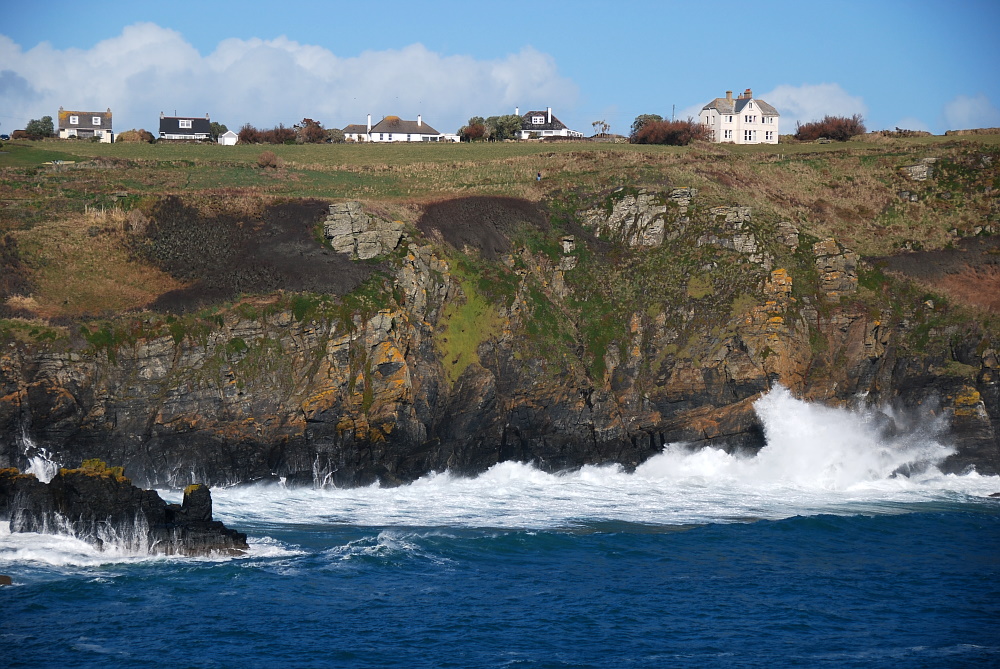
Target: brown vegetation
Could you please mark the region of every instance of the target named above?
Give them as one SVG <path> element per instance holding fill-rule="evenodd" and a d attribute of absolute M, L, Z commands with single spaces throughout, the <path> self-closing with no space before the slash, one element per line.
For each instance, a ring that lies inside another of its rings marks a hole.
<path fill-rule="evenodd" d="M 152 143 L 155 141 L 155 137 L 149 132 L 144 129 L 132 129 L 117 134 L 114 141 L 125 143 Z"/>
<path fill-rule="evenodd" d="M 811 141 L 823 138 L 838 141 L 847 141 L 855 136 L 864 134 L 866 131 L 861 114 L 856 114 L 850 118 L 846 117 L 825 116 L 823 120 L 804 124 L 797 124 L 796 139 L 803 141 Z"/>
<path fill-rule="evenodd" d="M 707 140 L 709 136 L 707 127 L 691 119 L 683 121 L 651 121 L 644 124 L 632 137 L 632 142 L 639 144 L 655 144 L 677 146 L 685 146 L 696 140 Z"/>

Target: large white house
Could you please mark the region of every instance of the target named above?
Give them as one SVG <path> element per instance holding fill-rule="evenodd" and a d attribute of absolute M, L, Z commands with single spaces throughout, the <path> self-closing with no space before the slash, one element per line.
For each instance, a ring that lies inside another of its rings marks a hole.
<path fill-rule="evenodd" d="M 404 120 L 396 116 L 386 116 L 373 127 L 370 113 L 366 125 L 354 124 L 348 126 L 343 129 L 345 139 L 358 142 L 429 142 L 458 141 L 458 135 L 441 133 L 422 121 L 422 116 L 418 115 L 416 121 Z"/>
<path fill-rule="evenodd" d="M 703 107 L 699 115 L 700 122 L 708 127 L 711 141 L 719 143 L 725 142 L 739 144 L 778 143 L 779 129 L 779 114 L 775 108 L 762 100 L 753 99 L 752 91 L 748 87 L 742 95 L 733 100 L 732 91 L 726 91 L 726 98 L 717 98 Z"/>

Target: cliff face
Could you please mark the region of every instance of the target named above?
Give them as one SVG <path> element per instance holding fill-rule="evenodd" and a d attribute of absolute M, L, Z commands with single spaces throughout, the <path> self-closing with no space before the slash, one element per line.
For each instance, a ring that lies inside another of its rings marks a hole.
<path fill-rule="evenodd" d="M 841 404 L 895 404 L 948 415 L 957 452 L 945 465 L 952 470 L 1000 471 L 1000 362 L 987 334 L 968 321 L 949 321 L 941 306 L 913 300 L 902 310 L 887 278 L 859 287 L 859 258 L 835 239 L 809 240 L 789 221 L 756 221 L 749 207 L 698 208 L 694 189 L 671 189 L 662 193 L 615 191 L 603 205 L 582 207 L 551 229 L 523 205 L 482 201 L 425 217 L 415 230 L 365 214 L 357 204 L 333 206 L 322 228 L 335 249 L 358 258 L 379 258 L 388 268 L 342 299 L 316 294 L 270 298 L 178 318 L 147 314 L 99 332 L 84 331 L 87 345 L 11 345 L 0 355 L 0 466 L 23 467 L 42 452 L 64 465 L 95 457 L 122 465 L 131 478 L 143 486 L 225 485 L 273 477 L 304 485 L 400 484 L 431 471 L 479 472 L 503 460 L 532 461 L 551 470 L 612 461 L 632 468 L 672 441 L 754 451 L 764 442 L 751 402 L 779 382 L 810 400 Z M 480 211 L 485 222 L 472 238 L 446 224 Z"/>

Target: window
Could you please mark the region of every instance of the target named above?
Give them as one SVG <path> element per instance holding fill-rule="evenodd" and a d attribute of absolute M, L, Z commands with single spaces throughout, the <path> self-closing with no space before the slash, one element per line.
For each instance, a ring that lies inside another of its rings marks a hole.
<path fill-rule="evenodd" d="M 752 101 L 748 103 L 748 107 L 749 109 L 753 109 L 753 105 Z"/>
<path fill-rule="evenodd" d="M 765 134 L 765 140 L 767 141 L 771 141 L 773 140 L 774 132 L 772 131 L 766 131 Z"/>
<path fill-rule="evenodd" d="M 733 130 L 731 129 L 726 129 L 724 132 L 724 139 L 729 139 L 730 141 L 733 137 Z"/>
<path fill-rule="evenodd" d="M 92 124 L 95 126 L 101 126 L 101 117 L 97 116 L 93 116 L 95 117 L 92 117 Z"/>
<path fill-rule="evenodd" d="M 745 130 L 744 135 L 744 142 L 756 142 L 756 130 Z"/>
<path fill-rule="evenodd" d="M 726 118 L 726 122 L 728 123 L 732 123 L 733 121 L 733 115 L 727 115 Z"/>
<path fill-rule="evenodd" d="M 192 129 L 192 120 L 188 119 L 179 119 L 178 123 L 180 128 Z"/>
<path fill-rule="evenodd" d="M 384 140 L 384 134 L 382 133 L 379 134 L 379 139 L 380 141 Z"/>
<path fill-rule="evenodd" d="M 754 115 L 745 115 L 744 118 L 744 122 L 747 123 L 756 123 L 756 116 Z"/>
<path fill-rule="evenodd" d="M 75 125 L 79 124 L 79 117 L 76 115 L 71 115 L 69 118 L 69 122 L 71 125 Z"/>
<path fill-rule="evenodd" d="M 545 123 L 545 117 L 540 115 L 536 116 L 532 116 L 532 124 L 540 125 Z"/>

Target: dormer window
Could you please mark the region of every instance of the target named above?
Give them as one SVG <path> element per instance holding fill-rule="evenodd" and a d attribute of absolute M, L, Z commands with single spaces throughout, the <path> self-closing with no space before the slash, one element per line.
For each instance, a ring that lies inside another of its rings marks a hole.
<path fill-rule="evenodd" d="M 79 123 L 79 117 L 76 115 L 71 115 L 69 118 L 69 123 L 72 125 L 78 125 Z"/>
<path fill-rule="evenodd" d="M 545 117 L 541 115 L 537 115 L 532 117 L 532 124 L 539 125 L 541 125 L 545 123 Z"/>
<path fill-rule="evenodd" d="M 100 127 L 101 125 L 101 117 L 97 116 L 93 116 L 95 117 L 92 117 L 92 124 L 95 126 Z"/>
<path fill-rule="evenodd" d="M 192 120 L 188 119 L 179 119 L 179 128 L 190 129 L 192 128 Z"/>

